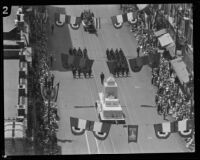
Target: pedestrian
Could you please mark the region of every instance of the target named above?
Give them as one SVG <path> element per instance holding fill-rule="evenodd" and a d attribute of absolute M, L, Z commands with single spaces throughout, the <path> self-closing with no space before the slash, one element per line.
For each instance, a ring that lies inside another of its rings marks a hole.
<path fill-rule="evenodd" d="M 103 72 L 102 71 L 100 75 L 101 83 L 103 86 L 104 79 L 105 77 Z"/>
<path fill-rule="evenodd" d="M 119 67 L 116 67 L 116 76 L 119 77 Z"/>
<path fill-rule="evenodd" d="M 137 57 L 139 57 L 140 51 L 140 46 L 138 44 L 137 51 Z"/>
<path fill-rule="evenodd" d="M 69 48 L 69 54 L 72 55 L 73 55 L 73 53 L 72 48 Z"/>
<path fill-rule="evenodd" d="M 51 27 L 52 35 L 54 31 L 54 24 L 52 24 Z"/>

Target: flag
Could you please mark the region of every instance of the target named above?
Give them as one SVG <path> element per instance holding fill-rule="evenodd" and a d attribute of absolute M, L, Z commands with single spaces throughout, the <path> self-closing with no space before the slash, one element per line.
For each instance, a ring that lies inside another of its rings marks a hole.
<path fill-rule="evenodd" d="M 130 12 L 126 14 L 127 18 L 127 21 L 132 24 L 135 24 L 137 21 L 137 12 Z"/>
<path fill-rule="evenodd" d="M 176 120 L 175 125 L 176 132 L 177 130 L 180 135 L 181 136 L 185 138 L 191 137 L 194 129 L 194 120 L 191 120 L 185 119 L 181 121 L 177 121 Z"/>
<path fill-rule="evenodd" d="M 73 117 L 70 117 L 70 122 L 71 130 L 74 135 L 83 135 L 85 131 L 86 125 L 86 120 L 81 119 Z"/>
<path fill-rule="evenodd" d="M 118 29 L 122 28 L 123 24 L 123 19 L 122 15 L 118 15 L 116 16 L 112 16 L 111 18 L 113 26 L 117 29 Z"/>
<path fill-rule="evenodd" d="M 173 131 L 174 133 L 175 131 L 174 126 L 174 122 L 169 123 L 171 122 L 166 122 L 164 123 L 158 124 L 154 124 L 155 133 L 157 138 L 162 139 L 167 139 Z"/>
<path fill-rule="evenodd" d="M 65 26 L 64 25 L 66 21 L 66 16 L 68 15 L 64 14 L 55 13 L 55 24 L 59 27 Z"/>
<path fill-rule="evenodd" d="M 95 122 L 93 128 L 93 134 L 97 139 L 101 140 L 105 140 L 109 133 L 110 127 L 111 129 L 111 124 L 109 123 Z"/>
<path fill-rule="evenodd" d="M 79 29 L 81 22 L 81 17 L 76 17 L 68 15 L 66 15 L 66 23 L 70 25 L 71 28 L 75 30 Z"/>
<path fill-rule="evenodd" d="M 133 142 L 137 143 L 138 135 L 138 125 L 128 125 L 128 143 Z"/>

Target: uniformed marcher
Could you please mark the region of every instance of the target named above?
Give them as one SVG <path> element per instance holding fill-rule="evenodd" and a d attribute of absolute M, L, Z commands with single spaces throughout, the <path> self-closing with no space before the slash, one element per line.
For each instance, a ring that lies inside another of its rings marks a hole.
<path fill-rule="evenodd" d="M 76 69 L 73 65 L 72 70 L 73 78 L 76 78 Z"/>
<path fill-rule="evenodd" d="M 77 51 L 76 48 L 73 48 L 73 55 L 76 56 L 77 55 Z"/>
<path fill-rule="evenodd" d="M 83 54 L 84 58 L 88 58 L 87 53 L 87 49 L 85 47 L 83 50 Z"/>
<path fill-rule="evenodd" d="M 105 77 L 103 72 L 101 72 L 100 76 L 101 82 L 102 86 L 104 82 L 104 79 Z"/>
<path fill-rule="evenodd" d="M 78 56 L 82 57 L 82 51 L 79 46 L 78 51 Z"/>
<path fill-rule="evenodd" d="M 81 77 L 81 68 L 79 66 L 78 71 L 78 75 L 80 79 Z"/>

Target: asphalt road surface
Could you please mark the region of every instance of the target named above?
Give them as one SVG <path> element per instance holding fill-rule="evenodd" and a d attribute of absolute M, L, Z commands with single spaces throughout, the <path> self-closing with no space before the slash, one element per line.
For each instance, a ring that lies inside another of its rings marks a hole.
<path fill-rule="evenodd" d="M 129 78 L 117 78 L 116 81 L 119 87 L 119 98 L 126 117 L 126 124 L 138 124 L 139 126 L 137 143 L 128 143 L 128 137 L 127 128 L 124 128 L 123 125 L 112 125 L 109 135 L 106 140 L 100 141 L 95 138 L 91 132 L 87 131 L 81 136 L 75 136 L 71 133 L 70 124 L 70 116 L 78 117 L 84 119 L 98 121 L 98 116 L 95 107 L 73 107 L 76 106 L 94 106 L 95 101 L 98 99 L 98 94 L 102 89 L 100 81 L 100 73 L 104 72 L 106 79 L 110 74 L 106 62 L 106 48 L 122 48 L 127 58 L 136 57 L 136 45 L 137 43 L 127 24 L 124 24 L 123 28 L 117 30 L 112 25 L 110 17 L 114 15 L 120 14 L 119 6 L 115 5 L 78 5 L 74 6 L 50 6 L 50 19 L 51 23 L 54 23 L 54 15 L 55 7 L 60 7 L 65 8 L 66 13 L 73 16 L 79 16 L 84 9 L 89 9 L 94 13 L 95 17 L 101 17 L 101 28 L 98 32 L 98 36 L 84 32 L 82 25 L 79 30 L 73 30 L 67 25 L 60 27 L 55 26 L 53 34 L 49 36 L 49 51 L 54 54 L 53 72 L 55 75 L 55 81 L 60 82 L 60 86 L 58 98 L 58 107 L 60 119 L 59 126 L 59 130 L 57 134 L 57 138 L 64 141 L 58 143 L 62 148 L 62 154 L 106 154 L 129 153 L 145 153 L 178 152 L 186 152 L 187 148 L 185 147 L 183 139 L 176 133 L 170 135 L 169 139 L 163 140 L 157 139 L 153 126 L 153 124 L 164 122 L 163 117 L 158 115 L 155 107 L 140 107 L 143 105 L 155 106 L 154 99 L 156 89 L 151 84 L 151 70 L 148 66 L 144 66 L 140 73 L 135 73 L 131 72 Z M 71 71 L 67 71 L 62 67 L 60 53 L 67 53 L 70 45 L 77 48 L 87 48 L 89 57 L 95 60 L 92 69 L 94 78 L 90 79 L 85 79 L 82 74 L 82 79 L 73 79 Z"/>

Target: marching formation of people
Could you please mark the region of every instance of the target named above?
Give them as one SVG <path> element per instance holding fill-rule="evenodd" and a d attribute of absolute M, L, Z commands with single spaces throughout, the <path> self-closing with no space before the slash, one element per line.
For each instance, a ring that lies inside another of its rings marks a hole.
<path fill-rule="evenodd" d="M 129 73 L 129 69 L 127 61 L 125 56 L 124 53 L 121 48 L 119 50 L 117 49 L 114 51 L 111 47 L 110 51 L 107 47 L 106 53 L 107 59 L 108 61 L 112 61 L 115 62 L 114 65 L 114 71 L 113 76 L 116 77 L 120 77 L 120 76 L 124 77 L 128 77 Z"/>
<path fill-rule="evenodd" d="M 36 111 L 38 115 L 36 120 L 38 128 L 35 128 L 37 137 L 35 137 L 35 141 L 42 150 L 44 154 L 57 154 L 58 151 L 57 148 L 56 132 L 58 128 L 58 122 L 59 118 L 57 114 L 57 107 L 56 103 L 51 100 L 50 101 L 46 101 L 42 98 L 40 86 L 43 85 L 51 90 L 53 87 L 54 80 L 54 76 L 50 70 L 50 66 L 52 66 L 52 61 L 48 53 L 47 40 L 48 32 L 48 28 L 50 28 L 49 24 L 42 18 L 43 13 L 45 9 L 42 7 L 43 9 L 35 7 L 32 12 L 27 13 L 24 18 L 30 26 L 30 44 L 32 47 L 34 54 L 32 58 L 32 65 L 29 69 L 31 73 L 32 78 L 28 78 L 33 82 L 32 92 L 35 94 L 29 94 L 35 96 L 28 99 L 34 99 L 31 101 L 36 101 L 41 104 L 39 112 L 37 109 Z M 30 104 L 33 105 L 35 104 Z"/>
<path fill-rule="evenodd" d="M 80 66 L 76 67 L 76 66 L 72 64 L 71 69 L 72 67 L 72 69 L 73 78 L 81 78 L 83 74 L 84 78 L 91 78 L 92 76 L 92 69 L 86 65 L 83 67 Z M 85 47 L 83 50 L 79 47 L 78 49 L 74 48 L 70 48 L 69 51 L 69 55 L 74 56 L 78 56 L 85 59 L 89 59 L 87 51 L 87 50 Z"/>
<path fill-rule="evenodd" d="M 86 48 L 82 49 L 79 47 L 78 49 L 74 48 L 70 48 L 69 51 L 69 55 L 78 56 L 82 57 L 83 58 L 89 59 L 87 52 L 87 49 Z"/>

